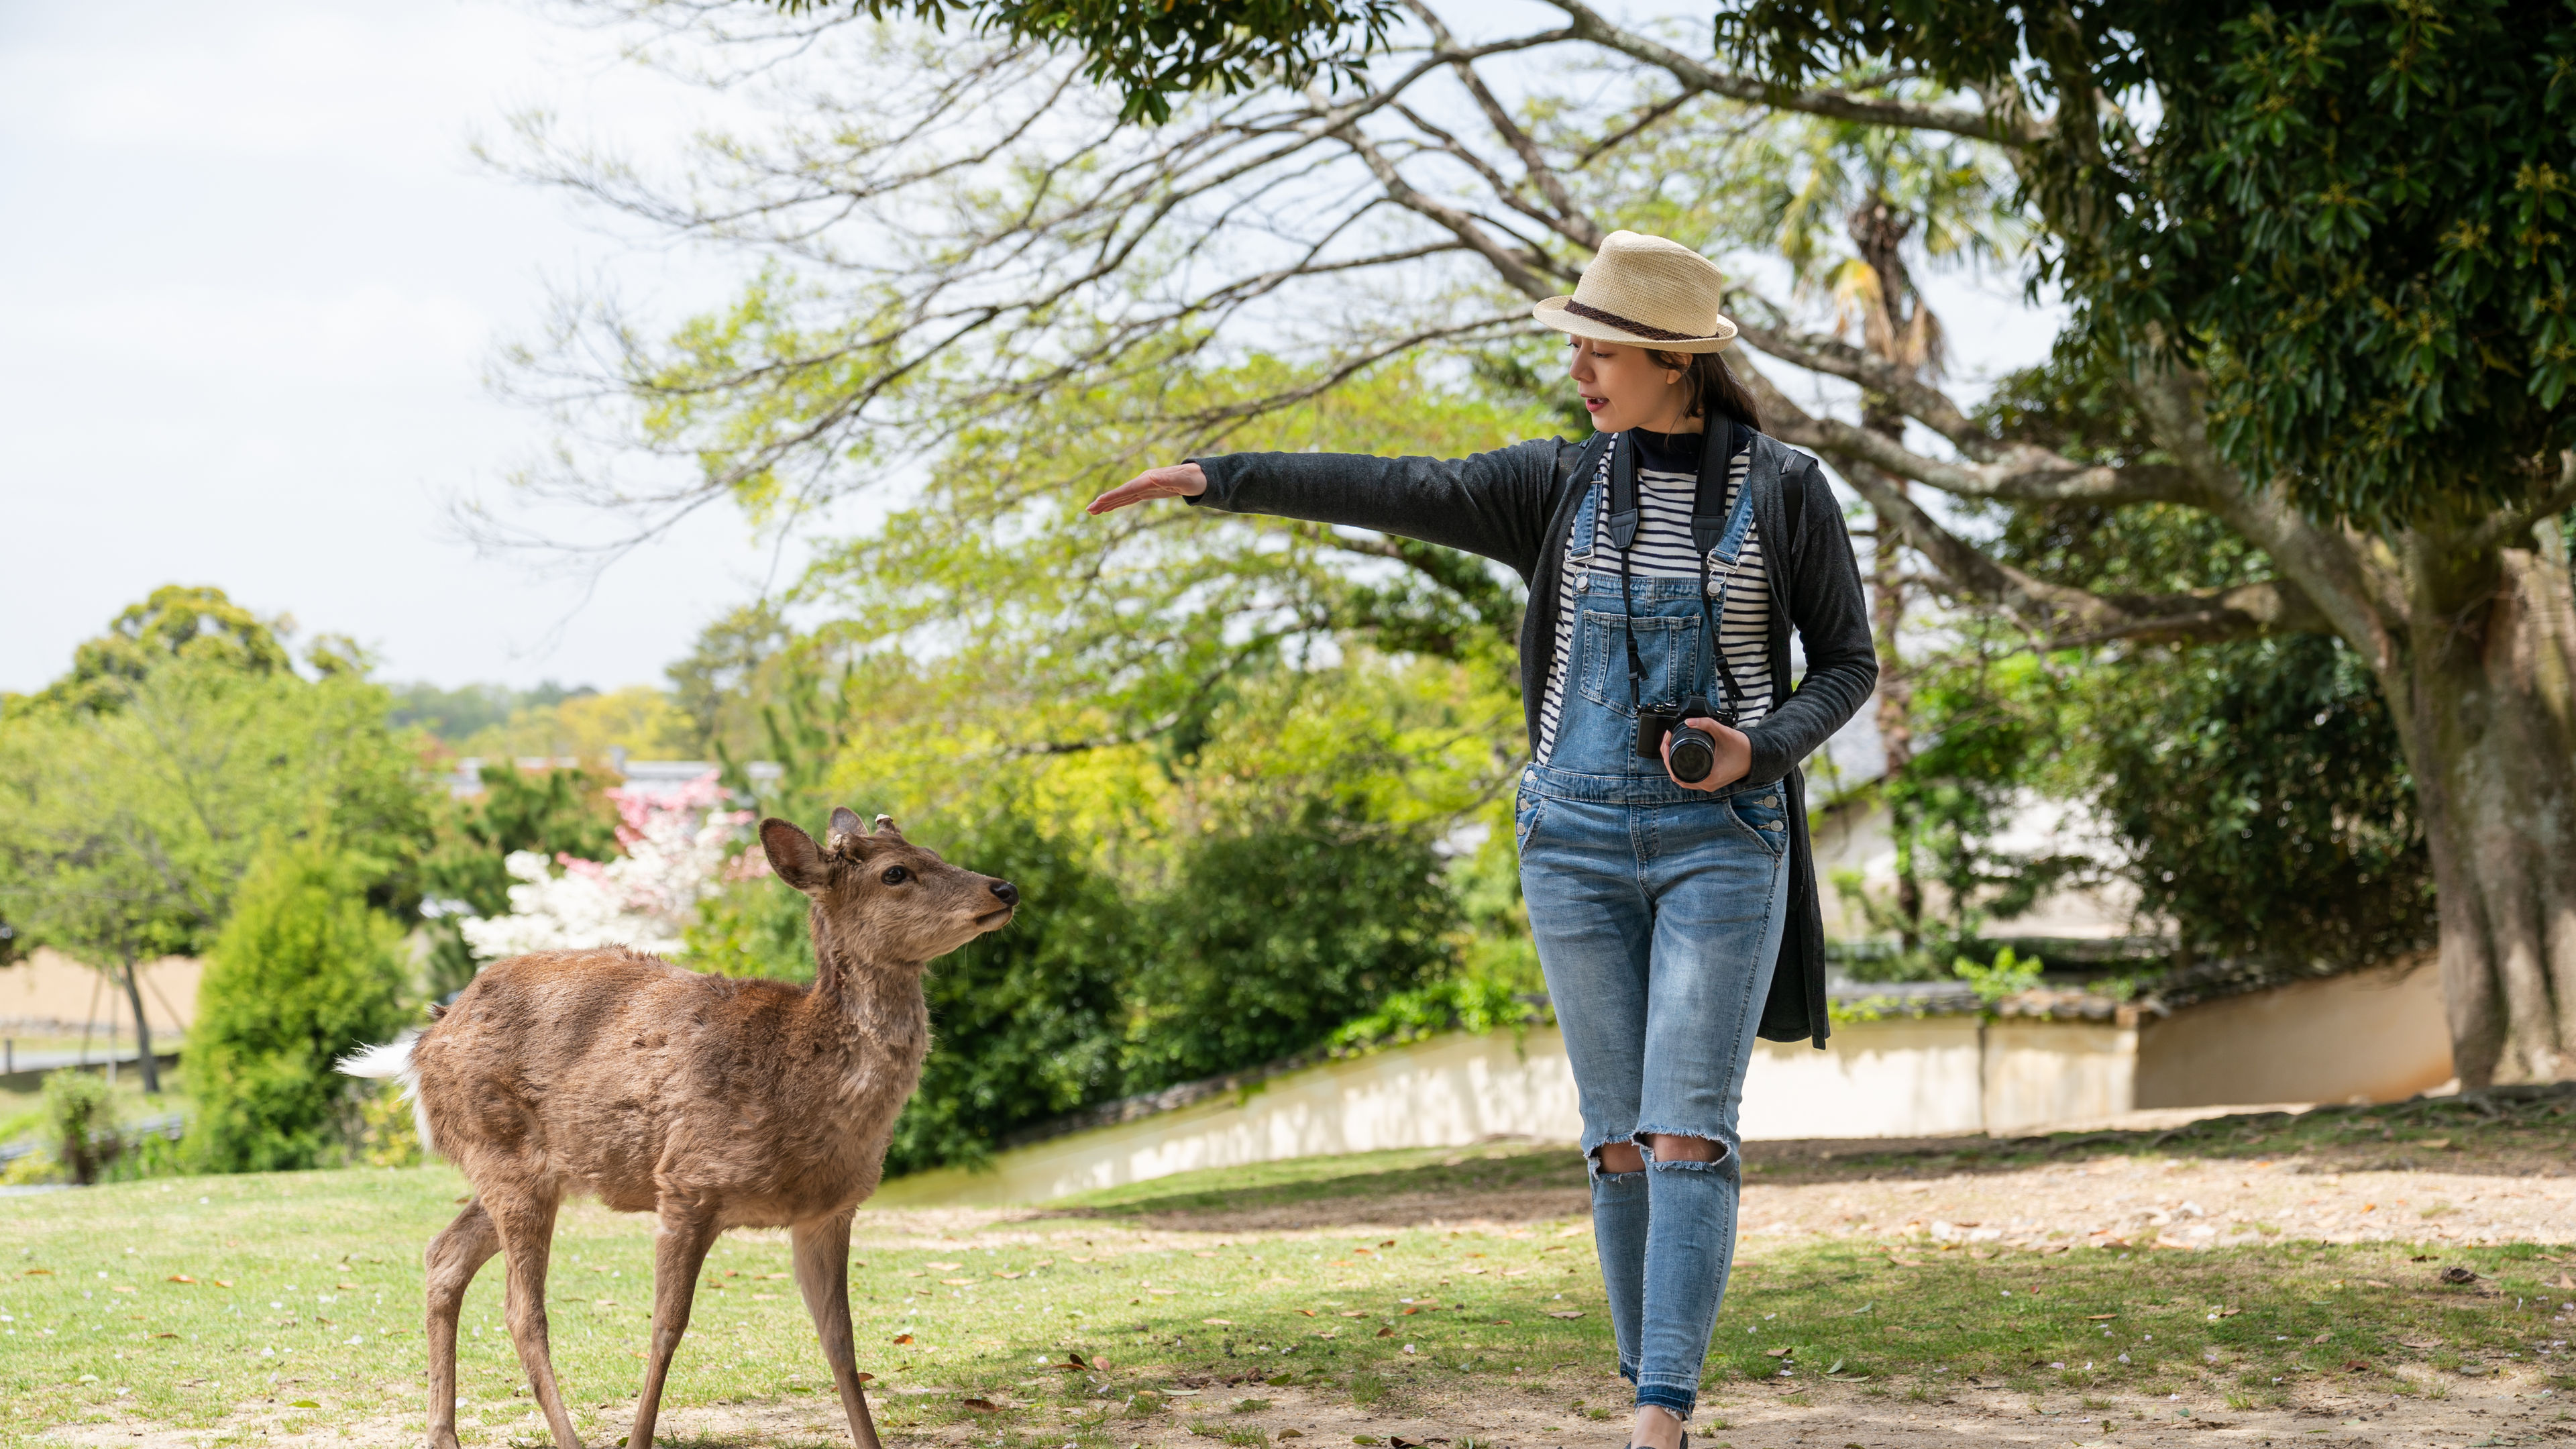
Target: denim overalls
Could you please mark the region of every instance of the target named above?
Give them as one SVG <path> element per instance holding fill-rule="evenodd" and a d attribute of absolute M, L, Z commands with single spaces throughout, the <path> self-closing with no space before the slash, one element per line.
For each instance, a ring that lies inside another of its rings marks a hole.
<path fill-rule="evenodd" d="M 1655 762 L 1634 756 L 1637 704 L 1668 707 L 1698 693 L 1720 702 L 1722 681 L 1708 676 L 1718 643 L 1704 633 L 1723 617 L 1723 591 L 1751 522 L 1749 478 L 1697 580 L 1632 578 L 1623 604 L 1619 551 L 1599 546 L 1597 522 L 1608 485 L 1596 480 L 1573 525 L 1576 617 L 1549 761 L 1526 770 L 1516 801 L 1516 832 L 1530 925 L 1580 1093 L 1584 1149 L 1592 1164 L 1593 1222 L 1624 1376 L 1637 1386 L 1637 1401 L 1690 1415 L 1733 1252 L 1741 1176 L 1736 1148 L 1738 1107 L 1761 1006 L 1765 1000 L 1785 921 L 1787 831 L 1781 782 L 1740 783 L 1712 792 L 1683 789 Z M 1722 1145 L 1717 1162 L 1656 1162 L 1644 1142 L 1645 1172 L 1604 1173 L 1596 1150 L 1652 1132 L 1696 1136 Z M 1643 674 L 1632 703 L 1629 629 Z"/>

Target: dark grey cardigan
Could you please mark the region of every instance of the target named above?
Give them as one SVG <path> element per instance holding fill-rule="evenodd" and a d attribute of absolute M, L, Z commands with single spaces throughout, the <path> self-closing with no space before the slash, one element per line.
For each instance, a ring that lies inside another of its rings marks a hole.
<path fill-rule="evenodd" d="M 1799 764 L 1855 713 L 1873 690 L 1878 673 L 1867 607 L 1845 524 L 1814 459 L 1757 432 L 1747 479 L 1758 533 L 1770 567 L 1772 696 L 1782 703 L 1747 731 L 1753 749 L 1749 780 L 1785 780 L 1791 829 L 1791 893 L 1782 949 L 1758 1032 L 1770 1040 L 1810 1039 L 1821 1049 L 1828 1035 L 1820 908 Z M 1216 509 L 1359 527 L 1467 551 L 1502 562 L 1523 577 L 1530 591 L 1520 641 L 1524 702 L 1533 750 L 1558 613 L 1558 584 L 1573 516 L 1583 492 L 1572 477 L 1583 444 L 1537 438 L 1458 460 L 1303 453 L 1251 453 L 1198 458 L 1209 487 L 1191 503 Z M 1789 642 L 1793 622 L 1806 653 L 1807 673 L 1792 693 Z M 1783 476 L 1803 495 L 1792 533 Z"/>

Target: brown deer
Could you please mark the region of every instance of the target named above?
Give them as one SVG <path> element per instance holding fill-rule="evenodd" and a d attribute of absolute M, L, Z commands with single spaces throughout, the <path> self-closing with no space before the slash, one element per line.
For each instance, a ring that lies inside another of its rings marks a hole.
<path fill-rule="evenodd" d="M 789 1228 L 795 1273 L 859 1449 L 879 1449 L 855 1359 L 847 1277 L 852 1213 L 877 1187 L 893 1123 L 916 1084 L 930 1037 L 921 979 L 926 963 L 1011 920 L 1019 896 L 1013 884 L 959 868 L 906 841 L 886 816 L 870 831 L 846 808 L 834 809 L 822 848 L 792 823 L 768 818 L 759 830 L 768 861 L 782 880 L 812 898 L 809 923 L 818 969 L 813 986 L 699 974 L 624 948 L 539 952 L 488 966 L 422 1034 L 354 1055 L 340 1068 L 354 1075 L 405 1080 L 425 1138 L 473 1183 L 475 1198 L 426 1250 L 431 1449 L 456 1449 L 456 1344 L 460 1308 L 470 1280 L 497 1251 L 505 1257 L 507 1318 L 514 1345 L 559 1449 L 580 1449 L 551 1368 L 544 1294 L 555 1214 L 566 1195 L 591 1193 L 613 1209 L 658 1215 L 651 1344 L 628 1446 L 649 1449 L 671 1358 L 686 1328 L 702 1263 L 718 1233 L 737 1226 Z"/>

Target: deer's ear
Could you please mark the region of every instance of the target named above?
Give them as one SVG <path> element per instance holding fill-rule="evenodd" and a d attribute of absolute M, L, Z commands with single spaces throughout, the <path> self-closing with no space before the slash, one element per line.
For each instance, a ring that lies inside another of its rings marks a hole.
<path fill-rule="evenodd" d="M 832 810 L 827 827 L 826 846 L 833 853 L 856 858 L 865 848 L 865 830 L 855 812 L 844 806 Z"/>
<path fill-rule="evenodd" d="M 766 857 L 779 878 L 794 888 L 809 894 L 819 892 L 827 882 L 827 871 L 822 852 L 808 835 L 792 823 L 770 817 L 762 822 L 760 833 Z"/>

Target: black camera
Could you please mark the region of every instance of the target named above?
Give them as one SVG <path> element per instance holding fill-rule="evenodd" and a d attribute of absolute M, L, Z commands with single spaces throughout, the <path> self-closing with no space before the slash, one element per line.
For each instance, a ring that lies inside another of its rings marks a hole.
<path fill-rule="evenodd" d="M 1670 709 L 1640 708 L 1634 753 L 1640 758 L 1665 763 L 1664 742 L 1670 736 L 1669 770 L 1673 778 L 1684 783 L 1696 783 L 1707 778 L 1714 768 L 1716 741 L 1709 733 L 1682 723 L 1689 718 L 1709 718 L 1732 727 L 1736 718 L 1732 708 L 1711 708 L 1705 697 L 1695 696 Z"/>

